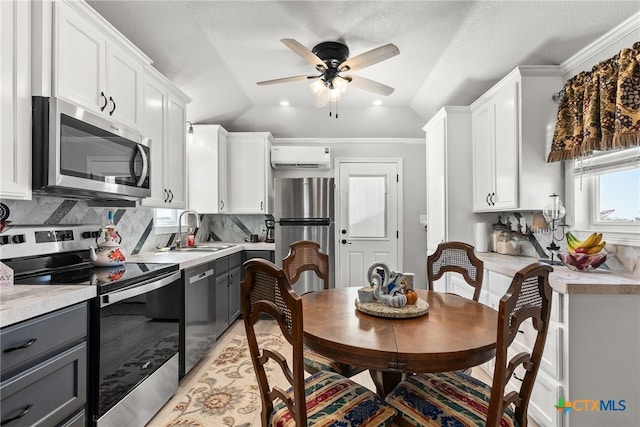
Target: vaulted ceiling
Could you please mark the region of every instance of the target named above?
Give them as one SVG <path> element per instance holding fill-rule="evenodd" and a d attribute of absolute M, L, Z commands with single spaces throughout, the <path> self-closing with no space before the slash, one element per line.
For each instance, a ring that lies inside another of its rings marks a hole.
<path fill-rule="evenodd" d="M 559 64 L 640 10 L 638 1 L 193 1 L 89 0 L 92 6 L 154 61 L 154 66 L 194 100 L 188 107 L 188 119 L 195 123 L 220 123 L 230 130 L 270 130 L 279 137 L 421 137 L 421 127 L 442 105 L 468 105 L 517 65 L 540 65 Z M 284 38 L 293 38 L 310 49 L 319 42 L 337 40 L 347 44 L 353 56 L 392 42 L 401 50 L 398 56 L 352 73 L 396 88 L 392 95 L 384 97 L 350 86 L 338 104 L 340 119 L 330 121 L 327 107 L 317 108 L 307 80 L 259 87 L 257 81 L 315 73 L 313 67 L 279 41 Z M 371 106 L 376 99 L 384 101 L 382 106 Z M 290 107 L 279 106 L 281 100 L 289 101 Z"/>

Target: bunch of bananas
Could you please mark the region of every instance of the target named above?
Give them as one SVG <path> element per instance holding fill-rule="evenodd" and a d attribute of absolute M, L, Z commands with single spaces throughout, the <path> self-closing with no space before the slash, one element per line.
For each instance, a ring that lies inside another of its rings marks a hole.
<path fill-rule="evenodd" d="M 593 233 L 590 235 L 583 241 L 578 240 L 571 232 L 566 232 L 566 242 L 567 250 L 571 253 L 598 254 L 605 246 L 607 242 L 602 240 L 602 233 Z"/>

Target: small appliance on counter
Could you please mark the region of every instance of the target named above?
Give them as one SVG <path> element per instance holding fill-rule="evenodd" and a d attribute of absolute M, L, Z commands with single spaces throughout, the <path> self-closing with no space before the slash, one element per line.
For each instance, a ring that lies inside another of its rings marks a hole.
<path fill-rule="evenodd" d="M 268 216 L 268 217 L 265 221 L 266 228 L 266 232 L 265 243 L 273 243 L 275 242 L 274 238 L 275 228 L 275 220 L 273 216 Z"/>

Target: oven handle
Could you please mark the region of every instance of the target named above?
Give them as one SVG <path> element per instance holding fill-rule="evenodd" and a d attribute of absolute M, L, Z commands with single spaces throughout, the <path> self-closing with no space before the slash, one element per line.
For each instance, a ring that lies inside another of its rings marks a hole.
<path fill-rule="evenodd" d="M 135 285 L 124 290 L 118 291 L 101 296 L 100 305 L 101 308 L 118 302 L 130 298 L 159 289 L 172 283 L 181 278 L 181 274 L 179 271 L 157 280 L 156 279 L 141 285 Z"/>

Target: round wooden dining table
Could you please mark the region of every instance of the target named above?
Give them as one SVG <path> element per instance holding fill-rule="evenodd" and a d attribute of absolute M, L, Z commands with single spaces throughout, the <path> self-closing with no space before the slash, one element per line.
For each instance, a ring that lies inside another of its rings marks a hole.
<path fill-rule="evenodd" d="M 430 305 L 427 314 L 411 318 L 385 318 L 363 313 L 356 309 L 357 287 L 328 289 L 302 295 L 303 308 L 304 344 L 313 350 L 337 361 L 369 369 L 378 393 L 384 397 L 399 383 L 404 373 L 431 372 L 446 372 L 476 366 L 494 358 L 496 349 L 498 313 L 493 309 L 478 302 L 453 294 L 422 290 L 417 290 L 418 296 Z"/>

